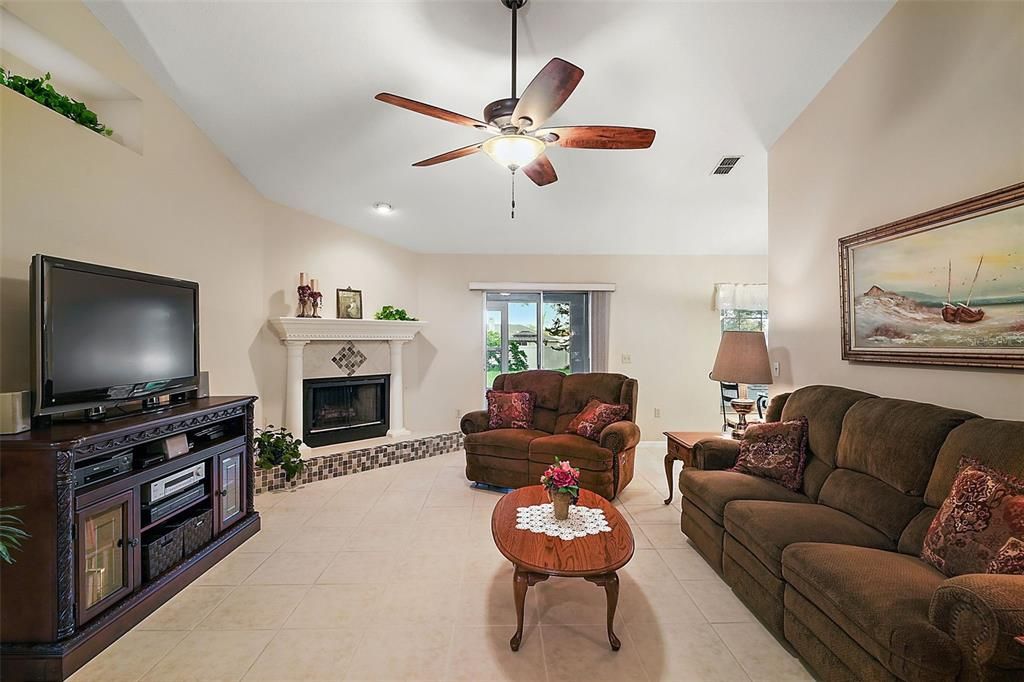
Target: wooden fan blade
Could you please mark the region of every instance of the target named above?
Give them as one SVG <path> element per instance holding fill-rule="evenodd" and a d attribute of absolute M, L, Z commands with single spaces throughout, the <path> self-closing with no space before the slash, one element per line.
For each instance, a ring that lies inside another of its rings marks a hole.
<path fill-rule="evenodd" d="M 536 131 L 535 135 L 553 145 L 569 148 L 608 149 L 642 149 L 650 147 L 657 132 L 651 129 L 614 126 L 568 126 L 547 128 Z"/>
<path fill-rule="evenodd" d="M 567 100 L 582 78 L 584 73 L 580 68 L 558 57 L 550 60 L 535 77 L 522 94 L 513 112 L 511 122 L 524 130 L 534 130 L 550 117 Z"/>
<path fill-rule="evenodd" d="M 532 162 L 521 169 L 537 186 L 544 186 L 557 181 L 557 175 L 548 157 L 542 153 Z"/>
<path fill-rule="evenodd" d="M 378 93 L 375 99 L 401 108 L 456 124 L 473 127 L 484 130 L 491 129 L 486 123 L 451 111 L 389 93 Z"/>
<path fill-rule="evenodd" d="M 430 166 L 471 155 L 479 151 L 483 143 L 477 143 L 465 147 L 456 149 L 412 164 L 415 167 L 423 167 Z"/>

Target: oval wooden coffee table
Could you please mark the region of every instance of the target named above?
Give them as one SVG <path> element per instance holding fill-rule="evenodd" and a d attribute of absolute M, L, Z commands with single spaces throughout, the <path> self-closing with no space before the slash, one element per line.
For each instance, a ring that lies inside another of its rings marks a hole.
<path fill-rule="evenodd" d="M 518 651 L 522 639 L 525 597 L 529 587 L 550 577 L 579 577 L 605 588 L 607 600 L 607 626 L 609 642 L 613 650 L 620 649 L 620 642 L 612 629 L 618 596 L 618 578 L 616 572 L 630 560 L 634 552 L 634 539 L 628 524 L 614 506 L 602 497 L 589 491 L 581 490 L 578 503 L 583 506 L 602 509 L 612 531 L 566 541 L 540 533 L 516 529 L 517 508 L 547 503 L 548 495 L 541 485 L 520 488 L 505 495 L 495 506 L 491 521 L 492 533 L 497 549 L 514 564 L 514 593 L 517 616 L 517 629 L 510 641 L 512 651 Z"/>

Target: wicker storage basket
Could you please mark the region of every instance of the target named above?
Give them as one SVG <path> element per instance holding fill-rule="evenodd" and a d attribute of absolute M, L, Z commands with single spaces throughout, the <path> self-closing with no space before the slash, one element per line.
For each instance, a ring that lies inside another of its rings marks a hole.
<path fill-rule="evenodd" d="M 212 526 L 213 519 L 212 510 L 208 509 L 199 512 L 195 515 L 185 520 L 181 525 L 183 540 L 183 553 L 185 557 L 190 556 L 210 541 L 212 537 Z"/>
<path fill-rule="evenodd" d="M 159 576 L 182 559 L 183 550 L 182 530 L 180 526 L 170 526 L 159 528 L 150 539 L 144 541 L 142 545 L 142 558 L 143 578 L 147 581 Z"/>

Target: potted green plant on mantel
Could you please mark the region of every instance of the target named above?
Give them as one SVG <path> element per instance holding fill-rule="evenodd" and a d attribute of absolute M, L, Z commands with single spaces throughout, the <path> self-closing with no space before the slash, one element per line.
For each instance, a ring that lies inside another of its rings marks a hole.
<path fill-rule="evenodd" d="M 269 424 L 265 430 L 257 428 L 253 443 L 256 454 L 256 465 L 263 469 L 270 470 L 277 466 L 285 473 L 286 481 L 292 486 L 296 485 L 295 477 L 303 470 L 304 466 L 300 450 L 303 441 L 297 439 L 283 427 L 277 428 Z"/>
<path fill-rule="evenodd" d="M 416 318 L 409 316 L 405 309 L 397 308 L 389 305 L 385 305 L 379 311 L 374 314 L 374 319 L 379 320 L 402 321 L 418 321 Z"/>
<path fill-rule="evenodd" d="M 0 84 L 25 96 L 61 115 L 95 132 L 108 137 L 112 135 L 113 130 L 98 120 L 97 114 L 88 108 L 84 103 L 57 92 L 49 82 L 52 76 L 48 71 L 42 78 L 29 78 L 11 73 L 0 66 Z"/>

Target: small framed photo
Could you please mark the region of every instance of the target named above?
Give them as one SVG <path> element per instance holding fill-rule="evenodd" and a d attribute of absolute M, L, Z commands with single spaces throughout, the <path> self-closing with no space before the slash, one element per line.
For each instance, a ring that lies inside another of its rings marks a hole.
<path fill-rule="evenodd" d="M 363 319 L 362 294 L 361 290 L 355 290 L 351 288 L 337 289 L 337 319 Z"/>

